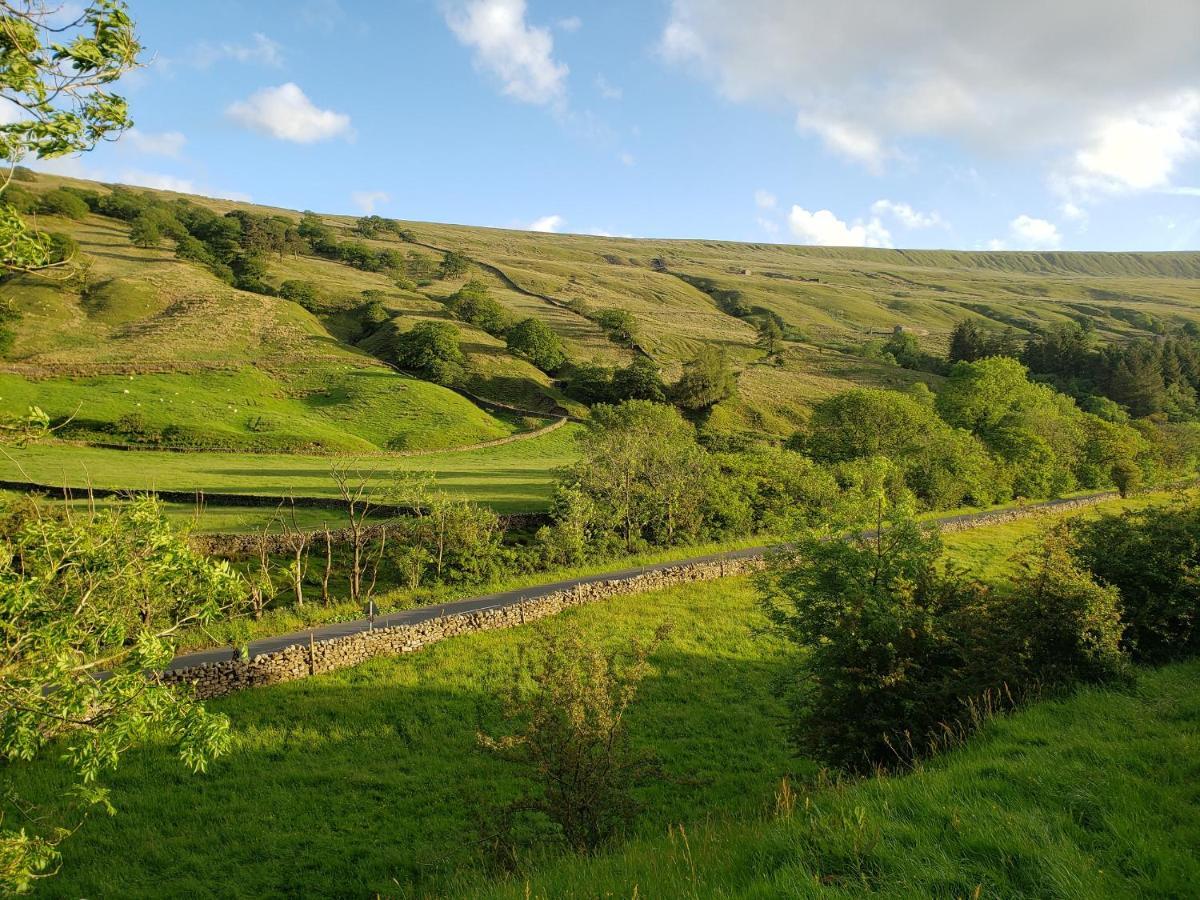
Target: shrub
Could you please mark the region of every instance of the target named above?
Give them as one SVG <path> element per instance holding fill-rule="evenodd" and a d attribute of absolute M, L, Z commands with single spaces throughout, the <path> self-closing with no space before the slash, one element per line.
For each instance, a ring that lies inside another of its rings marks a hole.
<path fill-rule="evenodd" d="M 791 709 L 788 734 L 797 748 L 828 763 L 859 771 L 900 762 L 927 749 L 943 735 L 943 725 L 959 714 L 959 686 L 969 651 L 954 626 L 964 609 L 978 605 L 981 594 L 974 585 L 943 569 L 941 541 L 936 531 L 919 526 L 906 502 L 888 499 L 886 465 L 877 462 L 865 485 L 850 495 L 841 518 L 839 533 L 831 539 L 816 529 L 804 532 L 791 550 L 774 559 L 761 580 L 764 610 L 777 632 L 798 648 L 795 667 L 782 691 Z"/>
<path fill-rule="evenodd" d="M 317 286 L 311 282 L 299 280 L 286 280 L 279 286 L 278 295 L 282 298 L 294 302 L 311 312 L 315 312 L 322 307 L 318 297 Z"/>
<path fill-rule="evenodd" d="M 632 790 L 648 781 L 658 770 L 653 757 L 632 743 L 625 718 L 642 682 L 651 672 L 649 658 L 669 634 L 669 626 L 661 626 L 649 643 L 634 641 L 626 648 L 608 651 L 598 648 L 577 629 L 539 629 L 538 659 L 531 661 L 525 647 L 504 701 L 507 732 L 499 737 L 480 732 L 480 744 L 520 765 L 535 788 L 503 812 L 510 836 L 513 813 L 530 812 L 551 820 L 565 844 L 578 852 L 595 851 L 633 824 L 638 808 Z"/>
<path fill-rule="evenodd" d="M 997 664 L 1009 666 L 1008 683 L 1051 688 L 1106 681 L 1121 674 L 1127 662 L 1120 646 L 1122 630 L 1118 589 L 1099 584 L 1076 559 L 1077 541 L 1068 522 L 1060 522 L 1048 529 L 1033 546 L 1016 559 L 1018 571 L 1006 604 L 1001 599 L 997 613 L 1007 619 L 1008 648 Z"/>
<path fill-rule="evenodd" d="M 620 343 L 631 344 L 636 340 L 637 326 L 636 320 L 630 311 L 622 309 L 607 309 L 596 312 L 595 319 L 596 323 L 607 333 L 610 340 Z"/>
<path fill-rule="evenodd" d="M 554 373 L 562 367 L 567 358 L 560 339 L 543 321 L 533 318 L 527 318 L 508 330 L 506 340 L 509 350 L 526 358 L 540 369 L 548 373 Z"/>
<path fill-rule="evenodd" d="M 447 300 L 447 306 L 456 317 L 477 327 L 494 336 L 504 335 L 511 325 L 511 318 L 507 310 L 489 296 L 487 287 L 482 281 L 470 280 Z"/>
<path fill-rule="evenodd" d="M 1124 625 L 1123 644 L 1138 661 L 1161 662 L 1200 650 L 1200 504 L 1192 497 L 1169 506 L 1102 516 L 1077 526 L 1077 545 L 1071 549 L 1076 558 L 1102 582 L 1120 591 Z"/>
<path fill-rule="evenodd" d="M 660 369 L 654 361 L 644 356 L 638 356 L 626 367 L 615 369 L 612 373 L 609 389 L 611 399 L 615 402 L 622 402 L 628 400 L 646 400 L 663 403 L 666 399 L 666 388 L 662 380 Z"/>
<path fill-rule="evenodd" d="M 470 261 L 465 255 L 452 250 L 445 253 L 438 268 L 438 277 L 442 279 L 448 279 L 460 277 L 468 272 L 470 267 Z M 407 258 L 411 261 L 415 253 L 410 252 Z"/>

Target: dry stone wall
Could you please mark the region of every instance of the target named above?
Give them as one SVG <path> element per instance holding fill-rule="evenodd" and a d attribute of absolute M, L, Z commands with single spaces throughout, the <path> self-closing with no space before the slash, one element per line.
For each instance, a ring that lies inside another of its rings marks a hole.
<path fill-rule="evenodd" d="M 567 609 L 630 594 L 650 592 L 673 586 L 744 574 L 763 568 L 765 562 L 762 556 L 674 566 L 624 579 L 593 582 L 497 608 L 438 617 L 420 623 L 386 627 L 337 638 L 296 645 L 248 659 L 234 659 L 166 672 L 163 677 L 169 683 L 190 685 L 199 698 L 212 698 L 250 687 L 281 683 L 352 666 L 373 658 L 414 652 L 428 645 L 460 635 L 521 625 L 559 613 Z M 1008 509 L 980 515 L 965 516 L 938 523 L 942 531 L 953 532 L 1003 523 L 1038 514 L 1072 511 L 1097 503 L 1116 495 L 1097 495 L 1060 502 L 1048 510 L 1042 506 Z"/>

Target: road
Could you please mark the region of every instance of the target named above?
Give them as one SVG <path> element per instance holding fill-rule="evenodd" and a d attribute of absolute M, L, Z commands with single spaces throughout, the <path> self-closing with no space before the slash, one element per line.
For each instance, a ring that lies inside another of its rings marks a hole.
<path fill-rule="evenodd" d="M 372 622 L 366 618 L 331 624 L 251 641 L 248 646 L 250 658 L 281 650 L 290 646 L 324 642 L 379 628 L 418 624 L 441 616 L 477 612 L 514 605 L 586 584 L 610 581 L 627 581 L 644 574 L 682 566 L 763 557 L 778 545 L 763 545 L 738 550 L 692 557 L 643 566 L 620 569 L 585 577 L 551 582 L 503 592 L 483 595 L 439 605 L 404 610 L 378 616 Z M 204 664 L 230 660 L 236 653 L 230 647 L 182 654 L 173 660 L 168 670 L 192 668 Z M 969 523 L 987 519 L 1006 510 L 1002 508 L 982 512 L 944 516 L 931 520 L 943 525 Z M 1087 499 L 1101 499 L 1116 496 L 1114 492 L 1097 493 L 1030 504 L 1022 509 L 1049 509 Z"/>

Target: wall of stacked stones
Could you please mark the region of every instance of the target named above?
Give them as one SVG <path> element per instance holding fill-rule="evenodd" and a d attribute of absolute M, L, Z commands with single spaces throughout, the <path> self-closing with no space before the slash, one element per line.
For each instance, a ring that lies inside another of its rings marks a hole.
<path fill-rule="evenodd" d="M 197 697 L 212 698 L 249 687 L 281 683 L 353 666 L 373 658 L 414 652 L 441 640 L 475 632 L 517 626 L 560 613 L 567 609 L 620 596 L 654 591 L 678 585 L 749 573 L 765 566 L 763 557 L 694 564 L 682 564 L 624 579 L 593 582 L 498 608 L 433 618 L 419 624 L 385 627 L 338 638 L 296 645 L 248 659 L 232 659 L 164 673 L 166 682 L 191 685 Z M 1005 510 L 938 523 L 942 531 L 953 532 L 999 524 L 1046 512 L 1042 507 L 1030 507 Z M 1067 501 L 1054 506 L 1052 512 L 1062 512 L 1089 506 L 1109 498 L 1107 494 Z"/>

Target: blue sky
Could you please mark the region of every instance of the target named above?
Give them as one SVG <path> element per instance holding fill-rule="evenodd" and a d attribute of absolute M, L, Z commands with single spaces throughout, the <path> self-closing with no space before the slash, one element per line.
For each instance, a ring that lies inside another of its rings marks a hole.
<path fill-rule="evenodd" d="M 52 166 L 69 174 L 241 198 L 289 208 L 568 232 L 876 246 L 1023 249 L 1200 249 L 1200 4 L 1192 0 L 1012 0 L 1006 3 L 895 0 L 554 0 L 204 0 L 131 0 L 148 64 L 123 82 L 137 128 L 118 143 Z"/>

